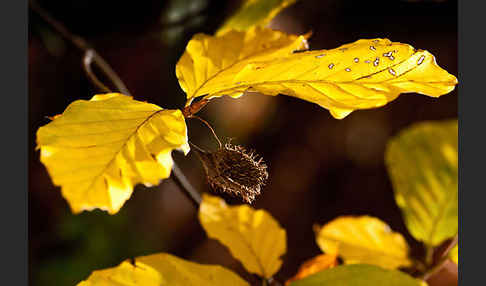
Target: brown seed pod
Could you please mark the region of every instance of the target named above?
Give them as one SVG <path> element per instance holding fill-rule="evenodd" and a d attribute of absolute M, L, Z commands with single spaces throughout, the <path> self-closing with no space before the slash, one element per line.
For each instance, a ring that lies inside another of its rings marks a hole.
<path fill-rule="evenodd" d="M 258 156 L 252 152 L 248 152 L 244 147 L 227 143 L 221 148 L 213 152 L 208 152 L 197 148 L 193 148 L 201 160 L 207 176 L 207 180 L 213 189 L 217 190 L 241 197 L 246 203 L 251 203 L 261 192 L 261 188 L 266 182 L 268 178 L 267 166 L 264 163 L 262 158 L 257 159 Z"/>

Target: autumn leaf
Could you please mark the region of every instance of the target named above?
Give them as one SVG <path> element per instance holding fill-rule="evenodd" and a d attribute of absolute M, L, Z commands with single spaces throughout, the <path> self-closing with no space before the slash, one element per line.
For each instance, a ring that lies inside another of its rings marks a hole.
<path fill-rule="evenodd" d="M 112 214 L 116 213 L 131 195 L 134 185 L 141 183 L 147 186 L 157 185 L 161 179 L 169 177 L 172 167 L 171 150 L 179 149 L 187 153 L 189 149 L 184 118 L 180 110 L 165 110 L 155 105 L 134 100 L 131 97 L 116 93 L 95 95 L 91 100 L 78 100 L 69 105 L 63 114 L 55 116 L 52 121 L 37 130 L 37 146 L 40 150 L 40 160 L 46 167 L 55 185 L 61 186 L 61 191 L 74 213 L 97 208 L 105 210 Z"/>
<path fill-rule="evenodd" d="M 334 267 L 338 264 L 337 260 L 337 256 L 334 254 L 321 254 L 311 259 L 306 261 L 300 266 L 298 271 L 296 275 L 286 281 L 285 285 L 288 286 L 291 282 L 302 279 L 306 277 L 321 271 L 327 269 Z"/>
<path fill-rule="evenodd" d="M 288 35 L 282 32 L 259 27 L 254 27 L 245 32 L 232 31 L 220 36 L 210 36 L 203 34 L 196 34 L 187 44 L 186 50 L 176 65 L 176 75 L 179 81 L 180 86 L 187 94 L 187 106 L 191 103 L 194 98 L 213 92 L 208 92 L 208 87 L 210 90 L 213 80 L 217 83 L 225 78 L 228 81 L 235 77 L 239 66 L 249 61 L 260 61 L 278 58 L 286 56 L 295 51 L 308 49 L 308 45 L 305 36 Z M 237 97 L 243 92 L 229 92 L 225 94 Z"/>
<path fill-rule="evenodd" d="M 457 243 L 455 246 L 455 247 L 452 248 L 448 255 L 449 259 L 450 258 L 457 266 L 459 261 L 458 258 L 458 249 L 459 247 Z"/>
<path fill-rule="evenodd" d="M 425 122 L 416 124 L 403 131 L 391 140 L 387 147 L 385 159 L 388 170 L 394 189 L 396 202 L 402 211 L 408 229 L 414 237 L 429 246 L 437 246 L 447 239 L 455 235 L 458 231 L 458 134 L 458 124 L 456 119 L 447 121 Z"/>
<path fill-rule="evenodd" d="M 305 49 L 304 37 L 292 36 L 265 28 L 253 28 L 245 32 L 232 31 L 220 36 L 211 36 L 197 33 L 189 43 L 185 52 L 177 64 L 176 73 L 182 88 L 187 94 L 187 106 L 195 98 L 203 96 L 208 99 L 225 95 L 240 96 L 246 91 L 257 92 L 268 95 L 284 94 L 315 103 L 329 110 L 335 118 L 343 118 L 354 110 L 380 107 L 395 99 L 400 93 L 414 92 L 437 97 L 452 91 L 457 83 L 457 79 L 438 66 L 433 55 L 426 51 L 414 49 L 412 46 L 383 39 L 359 40 L 332 50 L 321 50 L 293 53 L 293 51 Z"/>
<path fill-rule="evenodd" d="M 319 272 L 303 279 L 292 282 L 289 286 L 375 286 L 379 285 L 388 286 L 423 286 L 424 284 L 420 281 L 402 272 L 395 270 L 384 269 L 374 265 L 358 264 L 353 265 L 343 265 L 339 266 Z"/>
<path fill-rule="evenodd" d="M 316 227 L 316 241 L 323 252 L 340 256 L 346 264 L 355 264 L 360 263 L 377 265 L 384 268 L 393 269 L 405 266 L 409 266 L 411 263 L 408 257 L 409 247 L 402 235 L 396 232 L 393 232 L 387 224 L 376 218 L 368 216 L 342 216 L 335 219 L 321 227 Z"/>
<path fill-rule="evenodd" d="M 254 26 L 264 26 L 270 22 L 280 11 L 296 2 L 296 0 L 245 0 L 239 9 L 229 18 L 225 22 L 217 31 L 216 35 L 221 35 L 233 29 L 240 31 L 244 31 Z"/>
<path fill-rule="evenodd" d="M 272 216 L 264 210 L 256 210 L 247 205 L 233 206 L 229 206 L 220 198 L 205 194 L 199 210 L 199 219 L 208 236 L 217 240 L 227 247 L 233 256 L 241 262 L 248 272 L 257 274 L 262 277 L 269 278 L 273 276 L 280 268 L 282 264 L 281 256 L 286 252 L 286 232 Z"/>
<path fill-rule="evenodd" d="M 116 267 L 95 271 L 90 275 L 88 279 L 77 284 L 79 286 L 108 286 L 131 285 L 136 286 L 140 285 L 147 286 L 171 286 L 175 285 L 220 286 L 234 285 L 237 286 L 249 286 L 249 284 L 231 271 L 220 266 L 212 265 L 204 265 L 184 260 L 165 253 L 160 253 L 136 258 L 132 261 L 126 260 Z"/>

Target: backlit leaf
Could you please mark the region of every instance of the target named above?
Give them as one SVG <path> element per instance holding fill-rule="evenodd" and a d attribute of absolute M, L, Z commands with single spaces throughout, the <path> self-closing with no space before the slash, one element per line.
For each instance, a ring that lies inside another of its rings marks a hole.
<path fill-rule="evenodd" d="M 302 44 L 304 39 L 263 28 L 256 28 L 243 32 L 231 31 L 221 36 L 197 35 L 190 41 L 176 68 L 177 77 L 182 88 L 187 94 L 188 105 L 197 97 L 213 98 L 225 95 L 238 96 L 247 91 L 258 92 L 269 95 L 285 94 L 315 103 L 329 110 L 335 118 L 343 118 L 354 110 L 380 107 L 395 99 L 401 93 L 416 92 L 434 97 L 438 97 L 453 90 L 457 82 L 456 78 L 438 66 L 433 55 L 426 51 L 414 49 L 412 46 L 383 39 L 359 40 L 332 50 L 321 50 L 293 53 L 292 51 L 306 48 Z M 278 41 L 269 41 L 271 35 L 278 36 Z M 263 48 L 270 44 L 274 49 Z"/>
<path fill-rule="evenodd" d="M 116 267 L 95 271 L 90 275 L 88 279 L 79 283 L 78 286 L 119 286 L 123 285 L 142 286 L 173 286 L 177 285 L 222 286 L 234 285 L 239 286 L 249 286 L 249 284 L 231 271 L 220 266 L 214 265 L 204 265 L 187 261 L 165 253 L 161 253 L 137 258 L 134 261 L 126 260 Z"/>
<path fill-rule="evenodd" d="M 351 216 L 343 216 L 337 218 L 321 227 L 316 229 L 316 239 L 317 243 L 323 252 L 340 256 L 346 264 L 354 264 L 361 263 L 377 265 L 386 268 L 393 269 L 405 266 L 409 266 L 411 262 L 408 257 L 409 247 L 402 235 L 392 231 L 388 225 L 377 218 L 366 216 L 355 217 Z"/>
<path fill-rule="evenodd" d="M 379 286 L 423 286 L 420 281 L 402 272 L 395 270 L 387 270 L 373 265 L 357 264 L 355 265 L 343 265 L 322 271 L 301 280 L 294 281 L 290 286 Z"/>
<path fill-rule="evenodd" d="M 165 110 L 155 105 L 134 100 L 130 97 L 120 94 L 113 93 L 96 95 L 90 100 L 78 100 L 69 105 L 63 114 L 52 117 L 53 121 L 37 130 L 37 144 L 40 149 L 40 159 L 45 165 L 55 185 L 61 186 L 61 191 L 74 213 L 99 208 L 107 211 L 111 214 L 116 213 L 131 195 L 134 185 L 141 182 L 147 186 L 159 184 L 160 180 L 169 177 L 172 167 L 171 150 L 179 149 L 187 153 L 189 149 L 187 138 L 185 121 L 180 110 Z"/>
<path fill-rule="evenodd" d="M 338 264 L 337 257 L 335 254 L 322 254 L 304 262 L 299 268 L 297 274 L 293 277 L 286 281 L 285 285 L 289 285 L 293 281 L 299 280 L 316 273 L 321 271 L 327 269 L 334 267 Z"/>
<path fill-rule="evenodd" d="M 254 26 L 263 26 L 267 24 L 283 9 L 297 1 L 295 0 L 244 0 L 241 6 L 231 17 L 227 19 L 217 32 L 216 34 L 220 35 L 232 29 L 240 31 L 244 31 Z"/>
<path fill-rule="evenodd" d="M 403 131 L 391 140 L 386 151 L 386 163 L 394 189 L 396 202 L 401 209 L 408 229 L 415 238 L 430 246 L 437 246 L 445 240 L 455 235 L 458 231 L 458 128 L 457 120 L 449 120 L 447 121 L 427 122 L 419 123 Z"/>
<path fill-rule="evenodd" d="M 286 56 L 297 50 L 303 50 L 308 48 L 306 38 L 302 36 L 288 35 L 282 32 L 274 31 L 270 29 L 256 27 L 244 32 L 231 31 L 221 36 L 210 36 L 203 34 L 196 34 L 188 43 L 185 51 L 176 66 L 176 73 L 180 86 L 187 94 L 187 105 L 191 103 L 194 98 L 204 95 L 208 93 L 208 88 L 214 80 L 218 82 L 225 79 L 229 81 L 236 76 L 235 72 L 239 71 L 239 66 L 246 63 L 251 60 L 258 61 L 273 59 Z M 225 93 L 234 96 L 239 96 L 243 92 L 231 92 Z"/>
<path fill-rule="evenodd" d="M 205 194 L 199 210 L 199 219 L 208 236 L 217 240 L 227 247 L 233 256 L 241 262 L 248 272 L 257 274 L 263 277 L 270 278 L 279 270 L 282 264 L 281 256 L 286 252 L 286 232 L 270 214 L 263 210 L 256 210 L 247 205 L 229 206 L 220 198 Z"/>
<path fill-rule="evenodd" d="M 457 243 L 456 246 L 454 248 L 453 247 L 449 253 L 449 257 L 452 261 L 458 265 L 458 247 L 459 247 Z"/>

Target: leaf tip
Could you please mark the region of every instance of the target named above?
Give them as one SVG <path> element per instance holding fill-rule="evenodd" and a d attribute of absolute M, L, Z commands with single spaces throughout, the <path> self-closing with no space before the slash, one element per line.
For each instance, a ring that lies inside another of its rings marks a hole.
<path fill-rule="evenodd" d="M 336 119 L 343 119 L 349 115 L 349 114 L 354 111 L 351 109 L 344 109 L 336 108 L 333 108 L 329 109 L 330 114 Z"/>

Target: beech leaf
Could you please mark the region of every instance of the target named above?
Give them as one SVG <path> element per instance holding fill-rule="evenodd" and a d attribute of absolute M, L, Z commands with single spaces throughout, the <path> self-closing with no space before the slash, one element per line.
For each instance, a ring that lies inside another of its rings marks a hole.
<path fill-rule="evenodd" d="M 296 2 L 296 0 L 245 0 L 237 11 L 229 18 L 225 22 L 218 30 L 216 34 L 219 35 L 223 34 L 228 31 L 233 30 L 244 31 L 254 26 L 264 26 L 270 22 L 280 11 Z"/>
<path fill-rule="evenodd" d="M 55 185 L 61 186 L 61 191 L 74 213 L 97 208 L 105 210 L 112 214 L 116 213 L 131 195 L 134 185 L 141 183 L 147 186 L 159 184 L 160 180 L 169 177 L 173 165 L 171 150 L 179 149 L 187 153 L 189 149 L 187 138 L 185 121 L 180 110 L 165 110 L 155 105 L 134 100 L 131 97 L 116 93 L 95 95 L 91 100 L 78 100 L 70 104 L 62 114 L 54 117 L 52 121 L 37 130 L 37 146 L 40 150 L 40 160 L 46 167 Z"/>
<path fill-rule="evenodd" d="M 458 231 L 458 120 L 446 120 L 448 121 L 426 122 L 418 123 L 401 132 L 389 142 L 385 155 L 386 163 L 395 193 L 395 199 L 403 214 L 407 228 L 415 238 L 430 246 L 437 246 L 447 239 L 455 235 Z"/>
<path fill-rule="evenodd" d="M 272 95 L 284 94 L 315 103 L 329 110 L 333 117 L 340 119 L 355 110 L 381 107 L 398 97 L 400 93 L 416 92 L 434 97 L 438 97 L 453 90 L 458 82 L 456 78 L 438 66 L 433 55 L 423 50 L 417 50 L 410 45 L 383 39 L 360 40 L 331 50 L 319 50 L 295 53 L 293 51 L 305 49 L 304 41 L 305 37 L 292 36 L 265 28 L 253 28 L 245 32 L 232 31 L 220 36 L 198 34 L 189 42 L 185 52 L 176 66 L 176 73 L 182 88 L 187 94 L 187 106 L 195 98 L 203 96 L 208 99 L 225 95 L 240 96 L 246 91 Z"/>
<path fill-rule="evenodd" d="M 272 216 L 264 210 L 256 210 L 247 205 L 228 206 L 221 198 L 204 194 L 203 199 L 199 211 L 199 219 L 208 236 L 208 237 L 216 239 L 228 248 L 232 255 L 241 262 L 248 272 L 260 275 L 261 277 L 270 278 L 279 270 L 282 264 L 281 256 L 286 252 L 286 232 Z"/>
<path fill-rule="evenodd" d="M 136 258 L 132 261 L 126 260 L 116 267 L 95 271 L 88 277 L 88 279 L 77 284 L 79 286 L 112 286 L 129 285 L 136 286 L 140 285 L 147 286 L 163 286 L 186 285 L 209 286 L 225 286 L 229 285 L 242 286 L 250 286 L 247 282 L 242 279 L 236 274 L 229 270 L 217 265 L 204 265 L 184 260 L 165 253 L 160 253 Z"/>
<path fill-rule="evenodd" d="M 186 106 L 190 104 L 194 98 L 207 94 L 216 92 L 212 86 L 214 81 L 218 90 L 217 84 L 224 80 L 229 81 L 234 78 L 236 74 L 241 68 L 240 66 L 251 60 L 258 61 L 273 59 L 289 55 L 295 51 L 308 49 L 308 45 L 305 36 L 288 35 L 282 32 L 260 27 L 254 27 L 245 32 L 231 31 L 220 36 L 209 36 L 201 33 L 193 36 L 186 46 L 186 50 L 179 60 L 176 66 L 176 75 L 179 81 L 180 86 L 187 94 L 187 101 Z M 224 93 L 235 97 L 240 96 L 242 92 L 234 92 Z"/>
<path fill-rule="evenodd" d="M 306 261 L 300 266 L 298 271 L 296 275 L 286 281 L 285 285 L 287 286 L 293 281 L 299 280 L 323 270 L 335 267 L 338 263 L 336 254 L 322 254 Z"/>
<path fill-rule="evenodd" d="M 409 266 L 411 263 L 408 257 L 409 248 L 407 243 L 400 233 L 393 232 L 387 224 L 376 218 L 368 216 L 342 216 L 335 219 L 321 227 L 316 227 L 316 239 L 317 243 L 323 252 L 340 256 L 346 264 L 372 264 L 385 268 L 394 269 L 405 266 Z"/>
<path fill-rule="evenodd" d="M 322 271 L 300 280 L 295 281 L 289 285 L 292 286 L 378 286 L 423 286 L 427 284 L 402 272 L 395 270 L 384 269 L 374 265 L 358 264 L 354 265 L 343 265 Z"/>

